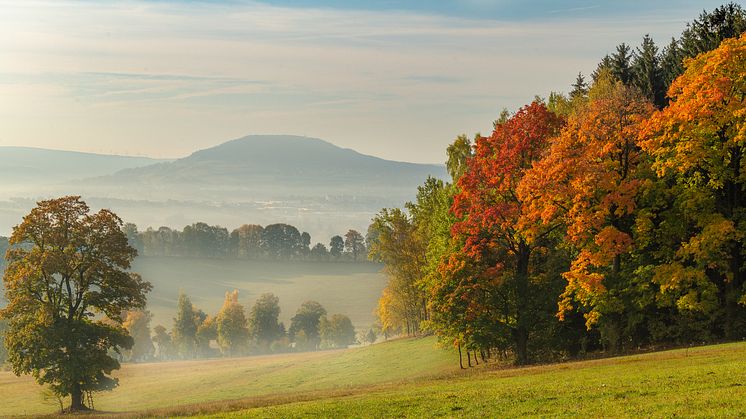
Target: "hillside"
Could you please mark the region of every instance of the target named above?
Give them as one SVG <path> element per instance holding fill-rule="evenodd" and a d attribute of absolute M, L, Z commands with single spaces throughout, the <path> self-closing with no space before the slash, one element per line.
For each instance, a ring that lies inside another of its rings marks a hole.
<path fill-rule="evenodd" d="M 139 191 L 143 192 L 142 185 L 174 199 L 195 198 L 195 192 L 199 191 L 200 197 L 233 201 L 247 201 L 296 197 L 313 197 L 333 195 L 346 195 L 364 197 L 372 195 L 383 196 L 400 194 L 417 186 L 429 176 L 445 177 L 445 167 L 438 165 L 429 165 L 390 161 L 358 153 L 353 150 L 341 148 L 320 139 L 294 136 L 272 135 L 253 135 L 234 140 L 206 149 L 197 151 L 187 157 L 170 162 L 124 170 L 112 175 L 92 180 L 95 185 L 116 188 L 126 193 L 130 187 L 137 185 Z"/>
<path fill-rule="evenodd" d="M 145 166 L 166 161 L 150 158 L 99 154 L 25 147 L 16 147 L 0 146 L 0 176 L 3 180 L 3 186 L 0 190 L 0 196 L 4 197 L 11 196 L 37 196 L 40 192 L 39 187 L 53 190 L 50 185 L 62 185 L 67 182 L 95 176 L 100 176 L 114 173 L 121 170 Z"/>
<path fill-rule="evenodd" d="M 267 418 L 298 417 L 569 417 L 743 417 L 746 413 L 746 343 L 735 343 L 597 360 L 512 369 L 477 368 L 468 372 L 438 379 L 426 379 L 408 383 L 356 391 L 341 395 L 326 394 L 307 401 L 294 401 L 285 399 L 244 401 L 248 406 L 267 406 L 227 413 L 218 413 L 200 417 L 221 418 L 263 417 Z M 181 410 L 185 414 L 199 410 L 188 407 Z"/>
<path fill-rule="evenodd" d="M 95 401 L 96 409 L 109 412 L 127 412 L 157 408 L 181 411 L 180 406 L 199 404 L 227 406 L 227 401 L 249 398 L 299 398 L 364 389 L 374 385 L 401 383 L 455 371 L 459 368 L 452 352 L 436 348 L 434 338 L 393 341 L 355 349 L 226 359 L 170 362 L 155 364 L 126 364 L 114 375 L 120 379 L 120 387 L 112 392 L 98 395 Z M 17 378 L 9 372 L 0 372 L 0 392 L 3 396 L 3 402 L 0 406 L 0 416 L 53 413 L 56 401 L 42 402 L 41 389 L 30 377 Z M 175 415 L 167 412 L 157 414 L 162 417 Z"/>
<path fill-rule="evenodd" d="M 742 417 L 746 412 L 746 343 L 734 343 L 595 360 L 516 368 L 491 363 L 460 372 L 455 351 L 436 348 L 434 338 L 398 340 L 347 350 L 228 359 L 171 362 L 158 364 L 126 364 L 115 375 L 121 380 L 119 389 L 96 396 L 95 408 L 107 412 L 131 412 L 107 417 L 170 417 L 200 415 L 218 418 L 263 417 L 479 417 L 571 416 L 576 417 Z M 17 378 L 9 372 L 0 372 L 0 393 L 4 395 L 0 416 L 14 416 L 55 412 L 55 401 L 43 401 L 40 387 L 29 377 Z"/>
<path fill-rule="evenodd" d="M 185 158 L 169 161 L 33 149 L 0 148 L 0 174 L 5 173 L 0 191 L 0 235 L 8 235 L 13 227 L 33 206 L 37 199 L 68 194 L 82 195 L 92 208 L 110 208 L 127 222 L 134 222 L 141 228 L 165 226 L 176 228 L 199 221 L 235 228 L 245 223 L 269 224 L 283 222 L 295 225 L 327 244 L 331 235 L 342 234 L 351 228 L 365 232 L 372 216 L 381 208 L 399 206 L 415 197 L 416 189 L 429 175 L 446 178 L 445 166 L 390 161 L 366 155 L 314 138 L 276 135 L 272 136 L 248 136 L 195 152 Z"/>

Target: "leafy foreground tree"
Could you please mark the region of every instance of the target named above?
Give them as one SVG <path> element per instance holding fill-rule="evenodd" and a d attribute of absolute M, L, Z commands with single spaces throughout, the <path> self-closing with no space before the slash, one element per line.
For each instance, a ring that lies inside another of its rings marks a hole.
<path fill-rule="evenodd" d="M 109 375 L 121 366 L 110 353 L 133 347 L 133 340 L 122 326 L 122 313 L 128 310 L 144 308 L 151 285 L 136 274 L 127 271 L 137 251 L 128 244 L 122 222 L 112 211 L 104 210 L 91 214 L 87 205 L 77 195 L 39 202 L 13 231 L 10 242 L 13 247 L 7 254 L 8 266 L 4 276 L 5 295 L 9 305 L 0 313 L 10 323 L 5 338 L 9 361 L 15 375 L 32 374 L 39 384 L 48 386 L 58 397 L 71 397 L 70 411 L 87 410 L 83 398 L 83 393 L 114 389 L 119 381 Z"/>

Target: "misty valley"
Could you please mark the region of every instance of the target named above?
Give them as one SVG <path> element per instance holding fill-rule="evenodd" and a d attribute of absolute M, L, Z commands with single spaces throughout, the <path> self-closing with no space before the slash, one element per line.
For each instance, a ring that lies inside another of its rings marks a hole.
<path fill-rule="evenodd" d="M 415 2 L 323 0 L 60 2 L 11 0 L 3 3 L 0 23 L 0 418 L 41 417 L 125 418 L 468 417 L 746 417 L 746 9 L 738 2 L 559 2 L 485 1 Z"/>

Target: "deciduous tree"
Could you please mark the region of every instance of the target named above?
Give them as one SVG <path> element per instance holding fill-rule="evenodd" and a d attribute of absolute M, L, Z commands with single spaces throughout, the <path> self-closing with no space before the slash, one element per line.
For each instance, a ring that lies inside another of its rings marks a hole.
<path fill-rule="evenodd" d="M 652 116 L 643 134 L 645 138 L 641 145 L 654 157 L 654 166 L 660 176 L 675 184 L 679 191 L 676 202 L 682 216 L 678 223 L 686 227 L 676 252 L 656 268 L 653 279 L 659 286 L 663 297 L 682 310 L 708 311 L 723 310 L 719 323 L 728 338 L 746 336 L 746 312 L 739 303 L 746 304 L 746 274 L 744 270 L 744 247 L 746 243 L 746 78 L 746 34 L 739 38 L 724 41 L 720 47 L 687 62 L 684 74 L 675 80 L 668 91 L 671 101 L 668 107 Z"/>
<path fill-rule="evenodd" d="M 9 361 L 15 374 L 32 374 L 39 384 L 47 385 L 60 397 L 71 396 L 70 411 L 86 409 L 83 398 L 85 392 L 111 390 L 119 381 L 109 375 L 120 365 L 108 352 L 132 347 L 133 341 L 124 328 L 103 320 L 102 315 L 121 325 L 123 311 L 144 308 L 150 284 L 128 270 L 137 251 L 128 245 L 122 222 L 115 214 L 107 210 L 91 213 L 88 206 L 77 195 L 39 202 L 13 231 L 10 241 L 12 248 L 7 255 L 9 263 L 4 276 L 5 294 L 8 304 L 1 314 L 9 323 L 5 338 Z"/>
<path fill-rule="evenodd" d="M 474 157 L 469 160 L 468 169 L 458 182 L 459 190 L 454 199 L 453 210 L 459 220 L 453 227 L 454 236 L 463 238 L 462 253 L 475 263 L 463 264 L 460 257 L 452 257 L 447 263 L 453 264 L 444 271 L 443 282 L 455 277 L 468 281 L 454 287 L 437 288 L 448 292 L 436 294 L 433 310 L 443 312 L 454 309 L 460 313 L 449 318 L 468 322 L 472 319 L 468 313 L 488 313 L 493 324 L 500 324 L 510 333 L 517 364 L 528 363 L 528 338 L 536 319 L 531 304 L 531 284 L 539 276 L 540 267 L 532 264 L 532 256 L 555 227 L 537 228 L 523 220 L 523 200 L 516 195 L 518 186 L 525 173 L 545 152 L 549 139 L 561 126 L 561 120 L 547 109 L 543 103 L 535 102 L 524 107 L 504 122 L 498 124 L 490 137 L 482 137 L 477 140 Z M 468 266 L 477 270 L 466 273 L 462 270 Z M 461 328 L 468 333 L 474 328 Z"/>
<path fill-rule="evenodd" d="M 217 337 L 218 343 L 223 353 L 229 356 L 234 356 L 246 351 L 249 337 L 248 323 L 243 306 L 238 301 L 238 290 L 231 292 L 227 292 L 224 303 L 220 311 L 216 317 L 217 329 Z"/>

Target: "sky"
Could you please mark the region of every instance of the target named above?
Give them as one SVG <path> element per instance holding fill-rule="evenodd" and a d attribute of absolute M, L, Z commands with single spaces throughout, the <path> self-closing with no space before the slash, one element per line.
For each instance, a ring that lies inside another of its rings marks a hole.
<path fill-rule="evenodd" d="M 579 71 L 589 75 L 601 57 L 623 42 L 636 46 L 647 32 L 663 47 L 703 10 L 717 7 L 725 1 L 457 0 L 418 0 L 403 2 L 385 0 L 149 1 L 0 1 L 0 146 L 27 146 L 103 153 L 175 158 L 249 134 L 292 134 L 321 138 L 346 148 L 393 160 L 429 163 L 443 163 L 447 144 L 460 134 L 487 133 L 502 109 L 515 110 L 538 95 L 545 97 L 552 91 L 567 91 Z"/>

